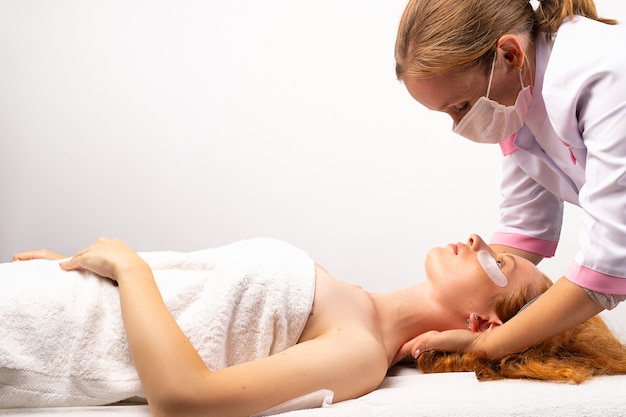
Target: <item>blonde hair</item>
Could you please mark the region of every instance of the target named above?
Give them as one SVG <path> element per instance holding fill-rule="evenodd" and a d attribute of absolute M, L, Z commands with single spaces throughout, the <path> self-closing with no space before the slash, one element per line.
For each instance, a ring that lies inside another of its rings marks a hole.
<path fill-rule="evenodd" d="M 498 39 L 507 34 L 529 35 L 533 40 L 538 32 L 544 32 L 549 40 L 566 18 L 580 15 L 609 24 L 615 24 L 614 20 L 598 18 L 593 0 L 542 0 L 536 12 L 528 0 L 410 0 L 404 11 L 399 26 L 395 47 L 396 75 L 401 80 L 407 76 L 419 78 L 426 78 L 449 71 L 463 71 L 477 67 L 487 68 L 493 58 Z"/>
<path fill-rule="evenodd" d="M 438 351 L 429 351 L 419 356 L 417 363 L 418 368 L 426 373 L 474 371 L 479 380 L 493 380 L 506 378 L 543 380 L 580 383 L 593 376 L 626 374 L 626 347 L 610 330 L 600 316 L 595 316 L 567 332 L 518 353 L 508 355 L 498 360 L 490 360 L 481 352 L 453 353 Z M 506 321 L 516 314 L 523 304 L 534 296 L 528 287 L 506 299 L 495 300 L 495 307 L 500 318 Z M 546 276 L 545 286 L 539 291 L 544 292 L 552 283 Z"/>

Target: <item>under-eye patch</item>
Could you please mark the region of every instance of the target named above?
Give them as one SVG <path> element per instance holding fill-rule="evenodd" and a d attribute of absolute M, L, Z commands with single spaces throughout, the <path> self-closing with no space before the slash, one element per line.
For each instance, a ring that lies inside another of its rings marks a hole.
<path fill-rule="evenodd" d="M 507 279 L 500 269 L 496 261 L 490 253 L 485 250 L 481 250 L 476 254 L 480 264 L 494 284 L 500 287 L 505 287 L 508 283 Z"/>

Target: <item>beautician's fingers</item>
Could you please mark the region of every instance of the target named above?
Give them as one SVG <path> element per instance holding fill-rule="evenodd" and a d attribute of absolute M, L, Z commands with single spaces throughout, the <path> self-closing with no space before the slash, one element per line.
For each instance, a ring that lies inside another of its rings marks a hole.
<path fill-rule="evenodd" d="M 393 360 L 393 364 L 410 359 L 413 360 L 416 358 L 413 354 L 414 350 L 414 346 L 417 342 L 418 337 L 412 339 L 404 344 L 399 350 L 396 354 Z"/>
<path fill-rule="evenodd" d="M 23 261 L 36 259 L 57 260 L 66 258 L 66 256 L 56 253 L 46 249 L 38 249 L 40 250 L 35 250 L 18 253 L 13 255 L 13 261 Z"/>
<path fill-rule="evenodd" d="M 411 353 L 414 358 L 418 357 L 420 353 L 430 350 L 440 350 L 450 352 L 464 352 L 471 351 L 483 333 L 477 333 L 466 330 L 448 330 L 443 332 L 431 331 L 421 334 L 412 340 Z"/>

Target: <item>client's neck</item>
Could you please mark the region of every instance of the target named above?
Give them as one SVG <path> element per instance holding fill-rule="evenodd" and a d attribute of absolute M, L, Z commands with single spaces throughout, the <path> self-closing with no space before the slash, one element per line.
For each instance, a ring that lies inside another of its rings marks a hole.
<path fill-rule="evenodd" d="M 420 334 L 430 330 L 445 330 L 445 313 L 431 296 L 430 284 L 425 281 L 408 288 L 392 292 L 372 295 L 377 312 L 382 336 L 387 350 L 395 355 L 398 349 L 405 343 Z"/>

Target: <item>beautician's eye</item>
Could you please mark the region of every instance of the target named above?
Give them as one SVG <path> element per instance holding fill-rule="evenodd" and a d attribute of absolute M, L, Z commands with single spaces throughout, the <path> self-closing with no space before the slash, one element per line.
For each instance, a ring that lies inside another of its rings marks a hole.
<path fill-rule="evenodd" d="M 469 107 L 469 102 L 465 102 L 464 104 L 456 108 L 456 111 L 460 113 L 465 112 Z"/>

